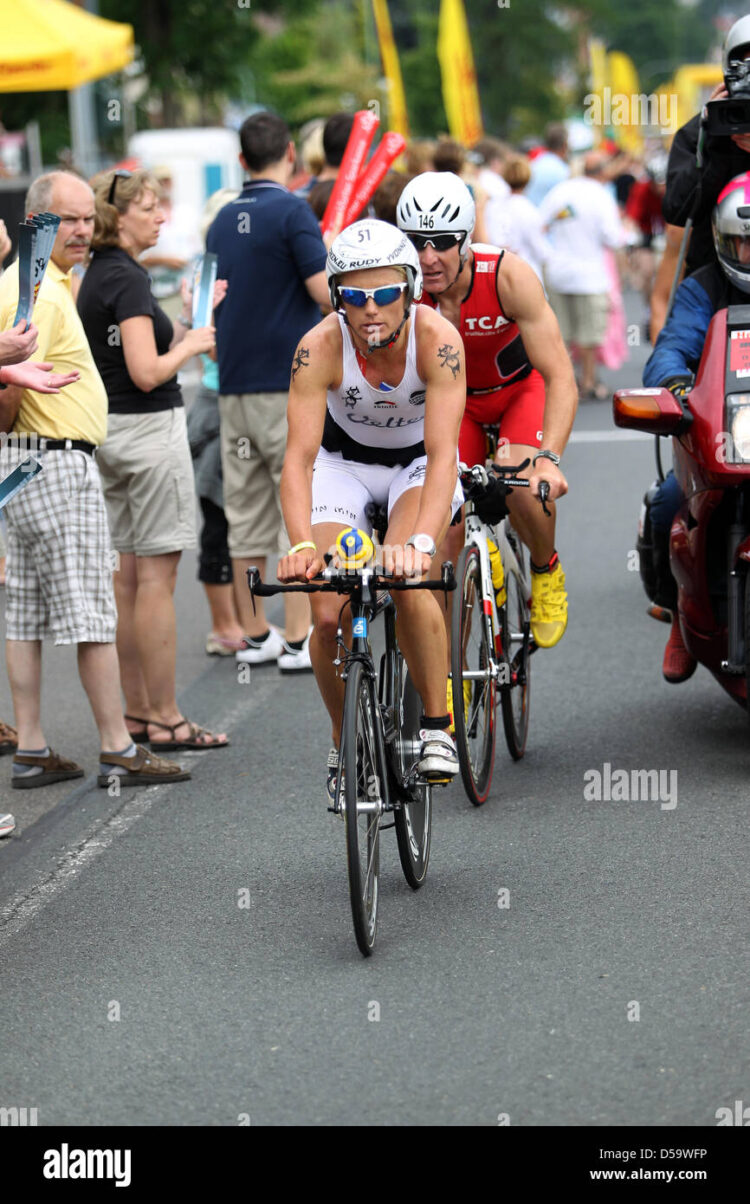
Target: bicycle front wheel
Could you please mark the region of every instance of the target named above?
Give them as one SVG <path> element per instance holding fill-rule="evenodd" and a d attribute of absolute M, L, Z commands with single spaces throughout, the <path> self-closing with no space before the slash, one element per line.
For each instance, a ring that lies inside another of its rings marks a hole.
<path fill-rule="evenodd" d="M 373 682 L 360 662 L 355 662 L 350 669 L 347 679 L 342 734 L 344 781 L 342 789 L 345 814 L 349 884 L 353 923 L 358 947 L 364 956 L 371 955 L 375 942 L 378 909 L 380 820 L 385 806 L 383 760 Z"/>
<path fill-rule="evenodd" d="M 496 728 L 495 723 L 496 685 L 493 673 L 490 618 L 485 613 L 482 585 L 481 566 L 478 550 L 470 545 L 464 548 L 459 556 L 456 577 L 458 586 L 453 605 L 451 643 L 451 668 L 455 735 L 462 781 L 469 800 L 477 807 L 485 802 L 489 794 L 494 766 Z"/>
<path fill-rule="evenodd" d="M 415 890 L 421 887 L 426 877 L 429 859 L 432 829 L 432 787 L 426 782 L 411 788 L 409 802 L 401 802 L 394 811 L 394 819 L 399 855 L 403 872 L 408 884 Z M 403 686 L 401 700 L 400 748 L 402 777 L 406 777 L 419 757 L 420 747 L 419 731 L 422 707 L 421 700 L 402 661 Z"/>

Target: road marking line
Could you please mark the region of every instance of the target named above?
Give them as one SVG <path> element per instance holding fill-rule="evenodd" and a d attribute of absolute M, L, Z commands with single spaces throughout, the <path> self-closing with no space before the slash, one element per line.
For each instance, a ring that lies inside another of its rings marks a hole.
<path fill-rule="evenodd" d="M 609 430 L 587 430 L 573 431 L 570 436 L 569 443 L 588 443 L 609 442 L 640 441 L 646 439 L 653 439 L 654 436 L 641 431 L 613 428 Z"/>

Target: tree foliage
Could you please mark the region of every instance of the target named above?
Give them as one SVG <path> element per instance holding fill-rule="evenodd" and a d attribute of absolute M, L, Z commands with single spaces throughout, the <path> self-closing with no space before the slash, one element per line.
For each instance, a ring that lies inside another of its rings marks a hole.
<path fill-rule="evenodd" d="M 366 62 L 366 33 L 361 6 L 339 0 L 317 5 L 314 12 L 302 14 L 295 19 L 286 21 L 282 30 L 262 38 L 253 57 L 253 70 L 258 101 L 274 108 L 293 125 L 299 125 L 311 118 L 329 115 L 342 109 L 364 108 L 371 100 L 384 101 L 379 61 L 375 61 L 374 44 L 370 62 Z"/>
<path fill-rule="evenodd" d="M 218 121 L 228 100 L 243 105 L 253 102 L 275 108 L 294 125 L 341 108 L 353 109 L 385 96 L 370 0 L 140 0 L 98 0 L 101 16 L 133 24 L 145 89 L 139 105 L 139 124 L 176 125 Z M 643 91 L 651 91 L 683 63 L 706 61 L 709 49 L 720 43 L 725 0 L 560 0 L 465 0 L 486 130 L 515 140 L 574 110 L 588 90 L 586 40 L 592 34 L 631 56 L 639 72 Z M 388 0 L 400 57 L 412 132 L 431 136 L 447 128 L 437 58 L 438 0 Z M 50 161 L 68 140 L 66 97 L 63 93 L 0 95 L 0 115 L 7 128 L 19 128 L 34 116 L 41 120 L 44 159 Z"/>

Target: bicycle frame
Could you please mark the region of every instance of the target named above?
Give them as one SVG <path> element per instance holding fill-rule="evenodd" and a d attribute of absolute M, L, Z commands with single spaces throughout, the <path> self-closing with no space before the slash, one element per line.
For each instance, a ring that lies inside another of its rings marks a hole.
<path fill-rule="evenodd" d="M 476 548 L 480 561 L 485 618 L 489 623 L 489 644 L 495 651 L 496 657 L 500 658 L 502 651 L 498 646 L 501 628 L 492 579 L 488 539 L 492 539 L 498 548 L 507 580 L 509 573 L 515 573 L 522 585 L 524 598 L 527 602 L 530 596 L 530 584 L 516 550 L 517 533 L 512 529 L 508 516 L 495 526 L 483 522 L 473 509 L 472 503 L 467 503 L 465 520 L 465 546 L 472 545 Z M 493 662 L 492 671 L 499 685 L 509 684 L 502 679 L 503 664 Z M 485 677 L 484 672 L 476 671 L 466 673 L 467 679 Z M 527 621 L 523 639 L 530 641 L 529 626 Z M 524 645 L 524 657 L 527 650 Z"/>
<path fill-rule="evenodd" d="M 344 650 L 343 665 L 341 676 L 345 682 L 352 664 L 358 661 L 362 663 L 372 681 L 376 681 L 375 663 L 369 635 L 370 623 L 383 613 L 385 625 L 385 649 L 377 682 L 378 712 L 377 719 L 385 755 L 386 781 L 378 784 L 382 797 L 380 803 L 373 805 L 373 810 L 390 811 L 409 801 L 409 791 L 415 780 L 414 771 L 404 772 L 408 752 L 412 753 L 416 764 L 419 747 L 406 749 L 403 741 L 400 691 L 403 660 L 398 644 L 396 629 L 396 610 L 392 596 L 388 593 L 373 597 L 372 582 L 375 575 L 372 570 L 361 570 L 361 589 L 349 597 L 352 622 L 352 646 L 346 650 L 341 625 L 337 631 L 337 645 Z M 403 755 L 404 765 L 400 763 L 399 750 Z"/>

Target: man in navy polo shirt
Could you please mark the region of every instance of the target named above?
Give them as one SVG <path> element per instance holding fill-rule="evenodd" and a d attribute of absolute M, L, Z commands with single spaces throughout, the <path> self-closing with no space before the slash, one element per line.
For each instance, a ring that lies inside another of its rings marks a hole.
<path fill-rule="evenodd" d="M 326 249 L 310 206 L 286 188 L 294 173 L 295 149 L 285 121 L 266 111 L 247 119 L 240 130 L 240 163 L 250 176 L 239 197 L 222 208 L 208 231 L 206 250 L 218 254 L 218 276 L 228 281 L 227 295 L 216 312 L 224 497 L 238 611 L 246 633 L 245 648 L 236 653 L 238 660 L 255 664 L 277 661 L 282 673 L 311 669 L 308 649 L 310 614 L 305 595 L 286 595 L 286 636 L 268 626 L 260 599 L 254 616 L 246 581 L 246 567 L 255 563 L 265 576 L 265 560 L 287 550 L 279 498 L 279 485 L 287 438 L 286 406 L 293 355 L 302 335 L 320 320 L 320 307 L 330 305 L 325 275 Z"/>

